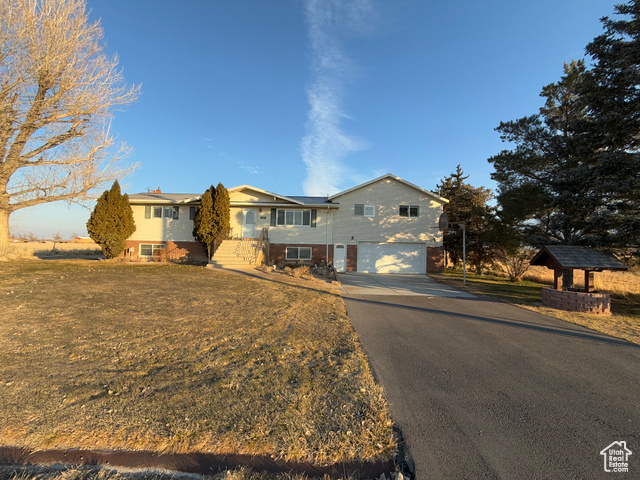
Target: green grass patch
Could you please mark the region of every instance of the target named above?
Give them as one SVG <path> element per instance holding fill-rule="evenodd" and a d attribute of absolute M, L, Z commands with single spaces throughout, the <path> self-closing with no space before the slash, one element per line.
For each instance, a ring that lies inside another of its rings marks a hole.
<path fill-rule="evenodd" d="M 40 449 L 78 448 L 140 450 L 181 453 L 198 452 L 268 455 L 289 460 L 319 463 L 392 458 L 396 445 L 382 389 L 375 383 L 339 296 L 327 291 L 266 281 L 226 272 L 185 265 L 50 260 L 0 263 L 0 419 L 0 444 Z"/>
<path fill-rule="evenodd" d="M 542 288 L 549 285 L 532 281 L 524 281 L 512 282 L 507 278 L 488 274 L 482 275 L 468 271 L 466 277 L 466 286 L 463 285 L 463 273 L 459 270 L 445 272 L 445 274 L 429 274 L 435 280 L 476 295 L 489 297 L 503 302 L 510 303 L 590 328 L 606 334 L 622 338 L 640 345 L 640 295 L 633 293 L 626 294 L 616 293 L 611 293 L 611 315 L 601 315 L 571 312 L 567 312 L 542 306 L 541 296 Z"/>

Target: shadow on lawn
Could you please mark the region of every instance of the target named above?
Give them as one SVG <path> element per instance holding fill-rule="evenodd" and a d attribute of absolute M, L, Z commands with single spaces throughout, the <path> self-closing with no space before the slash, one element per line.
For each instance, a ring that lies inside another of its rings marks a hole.
<path fill-rule="evenodd" d="M 113 467 L 164 469 L 188 473 L 203 474 L 212 474 L 241 467 L 245 467 L 255 471 L 262 471 L 270 473 L 283 473 L 304 474 L 311 477 L 328 475 L 334 477 L 378 478 L 382 473 L 388 474 L 394 470 L 394 460 L 385 461 L 355 462 L 342 462 L 329 465 L 318 465 L 302 462 L 290 462 L 265 456 L 259 456 L 232 454 L 227 455 L 206 453 L 166 454 L 149 451 L 100 451 L 75 449 L 34 451 L 18 447 L 0 447 L 0 464 L 12 465 L 19 464 L 43 464 L 108 465 Z"/>

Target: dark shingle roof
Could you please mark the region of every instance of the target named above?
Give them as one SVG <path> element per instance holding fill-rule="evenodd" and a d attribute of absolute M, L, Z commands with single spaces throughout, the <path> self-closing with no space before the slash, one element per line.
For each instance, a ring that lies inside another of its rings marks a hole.
<path fill-rule="evenodd" d="M 609 253 L 600 251 L 585 247 L 566 245 L 553 245 L 546 246 L 536 254 L 529 264 L 534 265 L 544 265 L 552 268 L 555 266 L 565 269 L 610 270 L 628 270 L 627 266 L 613 255 Z"/>
<path fill-rule="evenodd" d="M 295 196 L 287 195 L 287 199 L 288 198 L 301 202 L 305 204 L 313 205 L 330 204 L 335 204 L 329 201 L 327 197 L 323 197 L 301 196 Z"/>

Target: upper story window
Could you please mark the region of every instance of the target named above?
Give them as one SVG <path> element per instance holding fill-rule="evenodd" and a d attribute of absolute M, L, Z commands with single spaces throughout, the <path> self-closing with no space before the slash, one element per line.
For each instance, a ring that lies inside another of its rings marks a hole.
<path fill-rule="evenodd" d="M 281 226 L 311 226 L 311 210 L 291 210 L 277 209 L 277 220 L 276 225 Z"/>
<path fill-rule="evenodd" d="M 406 217 L 419 217 L 419 206 L 417 205 L 400 205 L 399 208 L 399 216 Z"/>
<path fill-rule="evenodd" d="M 167 218 L 177 220 L 179 219 L 179 206 L 164 206 L 166 207 L 158 206 L 154 206 L 146 205 L 145 208 L 145 219 L 156 218 Z"/>
<path fill-rule="evenodd" d="M 196 211 L 197 211 L 197 207 L 195 206 L 190 206 L 189 209 L 189 218 L 190 220 L 194 220 Z"/>
<path fill-rule="evenodd" d="M 358 216 L 373 217 L 375 216 L 375 206 L 373 205 L 358 204 L 354 204 L 354 216 Z"/>

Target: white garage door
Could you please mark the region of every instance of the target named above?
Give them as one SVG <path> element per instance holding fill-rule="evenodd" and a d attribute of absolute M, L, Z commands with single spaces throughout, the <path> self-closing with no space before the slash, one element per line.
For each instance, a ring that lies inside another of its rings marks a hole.
<path fill-rule="evenodd" d="M 414 274 L 425 274 L 426 270 L 426 248 L 425 244 L 410 243 L 383 243 L 359 242 L 357 253 L 357 271 L 367 273 L 391 273 Z"/>

